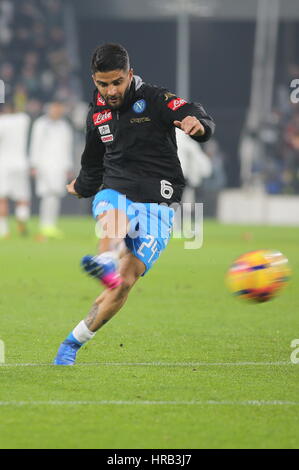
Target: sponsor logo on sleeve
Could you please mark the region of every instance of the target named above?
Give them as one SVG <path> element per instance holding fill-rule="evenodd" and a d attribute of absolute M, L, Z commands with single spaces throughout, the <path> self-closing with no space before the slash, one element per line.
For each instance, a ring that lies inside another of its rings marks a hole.
<path fill-rule="evenodd" d="M 181 98 L 176 98 L 172 100 L 166 105 L 172 110 L 175 111 L 184 105 L 187 104 L 187 101 Z"/>
<path fill-rule="evenodd" d="M 111 110 L 105 110 L 105 111 L 93 114 L 93 121 L 96 126 L 97 126 L 101 125 L 110 120 L 112 120 L 112 114 Z"/>
<path fill-rule="evenodd" d="M 110 128 L 109 125 L 104 125 L 102 126 L 101 126 L 98 128 L 101 135 L 110 134 L 111 130 L 110 132 Z"/>
<path fill-rule="evenodd" d="M 98 93 L 97 98 L 97 106 L 106 106 L 106 103 L 104 99 L 100 94 L 101 93 Z"/>
<path fill-rule="evenodd" d="M 103 143 L 105 143 L 112 142 L 114 139 L 113 135 L 111 134 L 103 136 L 102 135 L 101 139 Z"/>

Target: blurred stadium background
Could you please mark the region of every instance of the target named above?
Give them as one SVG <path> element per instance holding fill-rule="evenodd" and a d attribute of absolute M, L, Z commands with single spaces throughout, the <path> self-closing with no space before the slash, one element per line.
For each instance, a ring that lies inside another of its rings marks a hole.
<path fill-rule="evenodd" d="M 121 313 L 81 351 L 77 367 L 65 369 L 51 366 L 59 343 L 86 313 L 99 287 L 79 271 L 79 259 L 97 244 L 90 212 L 90 201 L 64 196 L 60 226 L 65 235 L 63 239 L 43 244 L 36 242 L 38 203 L 32 179 L 32 217 L 29 227 L 29 238 L 21 238 L 13 232 L 9 240 L 0 240 L 0 364 L 0 448 L 98 448 L 111 449 L 136 448 L 160 449 L 237 448 L 299 448 L 298 369 L 290 360 L 291 351 L 299 344 L 298 335 L 299 279 L 298 227 L 299 223 L 299 91 L 299 0 L 0 0 L 0 79 L 5 83 L 5 103 L 0 104 L 0 112 L 7 112 L 8 102 L 30 117 L 28 151 L 34 125 L 52 102 L 61 102 L 73 134 L 73 175 L 78 173 L 83 146 L 86 112 L 93 88 L 89 62 L 96 45 L 105 42 L 120 42 L 128 49 L 135 72 L 148 82 L 167 87 L 184 98 L 202 102 L 217 123 L 215 137 L 202 148 L 210 160 L 212 169 L 195 190 L 196 200 L 204 203 L 204 244 L 202 250 L 184 250 L 184 240 L 173 240 L 153 273 L 141 280 Z M 289 258 L 294 275 L 287 291 L 272 302 L 249 304 L 230 297 L 224 283 L 225 273 L 235 257 L 247 251 L 269 248 L 280 250 Z M 52 145 L 49 131 L 45 136 Z"/>
<path fill-rule="evenodd" d="M 222 222 L 235 222 L 277 224 L 299 224 L 298 204 L 299 200 L 299 106 L 290 101 L 292 79 L 299 79 L 299 10 L 297 0 L 252 0 L 248 2 L 236 0 L 87 0 L 83 2 L 79 0 L 0 0 L 0 77 L 5 85 L 5 100 L 14 102 L 18 110 L 26 111 L 34 121 L 43 111 L 45 104 L 55 100 L 62 100 L 67 104 L 66 116 L 74 129 L 74 173 L 78 171 L 84 139 L 84 131 L 86 108 L 91 95 L 90 59 L 96 44 L 109 41 L 122 43 L 129 51 L 133 68 L 145 81 L 165 86 L 187 99 L 202 102 L 215 119 L 217 127 L 214 141 L 207 144 L 204 149 L 211 159 L 213 171 L 209 178 L 205 178 L 197 192 L 197 199 L 205 202 L 205 215 L 216 217 Z M 89 202 L 64 198 L 62 210 L 64 214 L 86 214 L 89 210 Z M 33 198 L 33 213 L 37 211 L 37 200 Z"/>

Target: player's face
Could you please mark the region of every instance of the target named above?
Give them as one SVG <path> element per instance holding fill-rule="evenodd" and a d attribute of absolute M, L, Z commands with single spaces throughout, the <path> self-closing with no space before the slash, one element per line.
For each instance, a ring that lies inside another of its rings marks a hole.
<path fill-rule="evenodd" d="M 62 118 L 65 112 L 64 104 L 56 102 L 58 103 L 56 103 L 54 102 L 50 104 L 48 112 L 49 117 L 54 120 L 58 120 Z"/>
<path fill-rule="evenodd" d="M 92 76 L 95 84 L 101 95 L 105 100 L 108 105 L 113 109 L 117 109 L 121 107 L 123 103 L 126 91 L 128 90 L 132 82 L 133 76 L 133 71 L 131 68 L 129 71 L 119 70 L 115 70 L 107 72 L 97 72 Z"/>

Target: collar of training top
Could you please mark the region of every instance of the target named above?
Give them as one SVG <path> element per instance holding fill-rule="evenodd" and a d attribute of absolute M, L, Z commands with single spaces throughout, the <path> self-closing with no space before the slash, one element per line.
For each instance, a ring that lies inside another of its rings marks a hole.
<path fill-rule="evenodd" d="M 128 108 L 133 102 L 136 98 L 135 96 L 137 91 L 142 87 L 143 81 L 141 77 L 134 74 L 133 78 L 132 83 L 128 91 L 126 92 L 122 106 L 120 107 L 120 111 L 122 111 Z"/>
<path fill-rule="evenodd" d="M 127 91 L 124 98 L 124 101 L 121 107 L 120 106 L 120 111 L 123 111 L 129 107 L 130 107 L 136 98 L 136 92 L 140 89 L 144 82 L 140 76 L 134 75 L 133 78 L 132 83 L 130 87 Z M 100 95 L 97 89 L 95 89 L 94 96 L 97 106 L 98 104 L 98 98 Z"/>

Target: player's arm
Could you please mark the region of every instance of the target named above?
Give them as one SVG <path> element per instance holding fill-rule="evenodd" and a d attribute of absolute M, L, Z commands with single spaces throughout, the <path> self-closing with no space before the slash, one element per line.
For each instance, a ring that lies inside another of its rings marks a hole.
<path fill-rule="evenodd" d="M 160 92 L 156 95 L 155 102 L 163 122 L 169 126 L 174 125 L 198 142 L 205 142 L 213 135 L 215 128 L 215 124 L 211 116 L 208 115 L 202 105 L 198 103 L 192 103 L 166 91 Z"/>
<path fill-rule="evenodd" d="M 68 193 L 86 198 L 90 197 L 97 193 L 102 182 L 103 172 L 103 159 L 105 151 L 104 144 L 100 141 L 97 130 L 93 125 L 92 120 L 92 115 L 93 111 L 91 107 L 87 119 L 87 127 L 85 148 L 82 155 L 81 162 L 81 169 L 78 177 L 67 186 Z"/>

